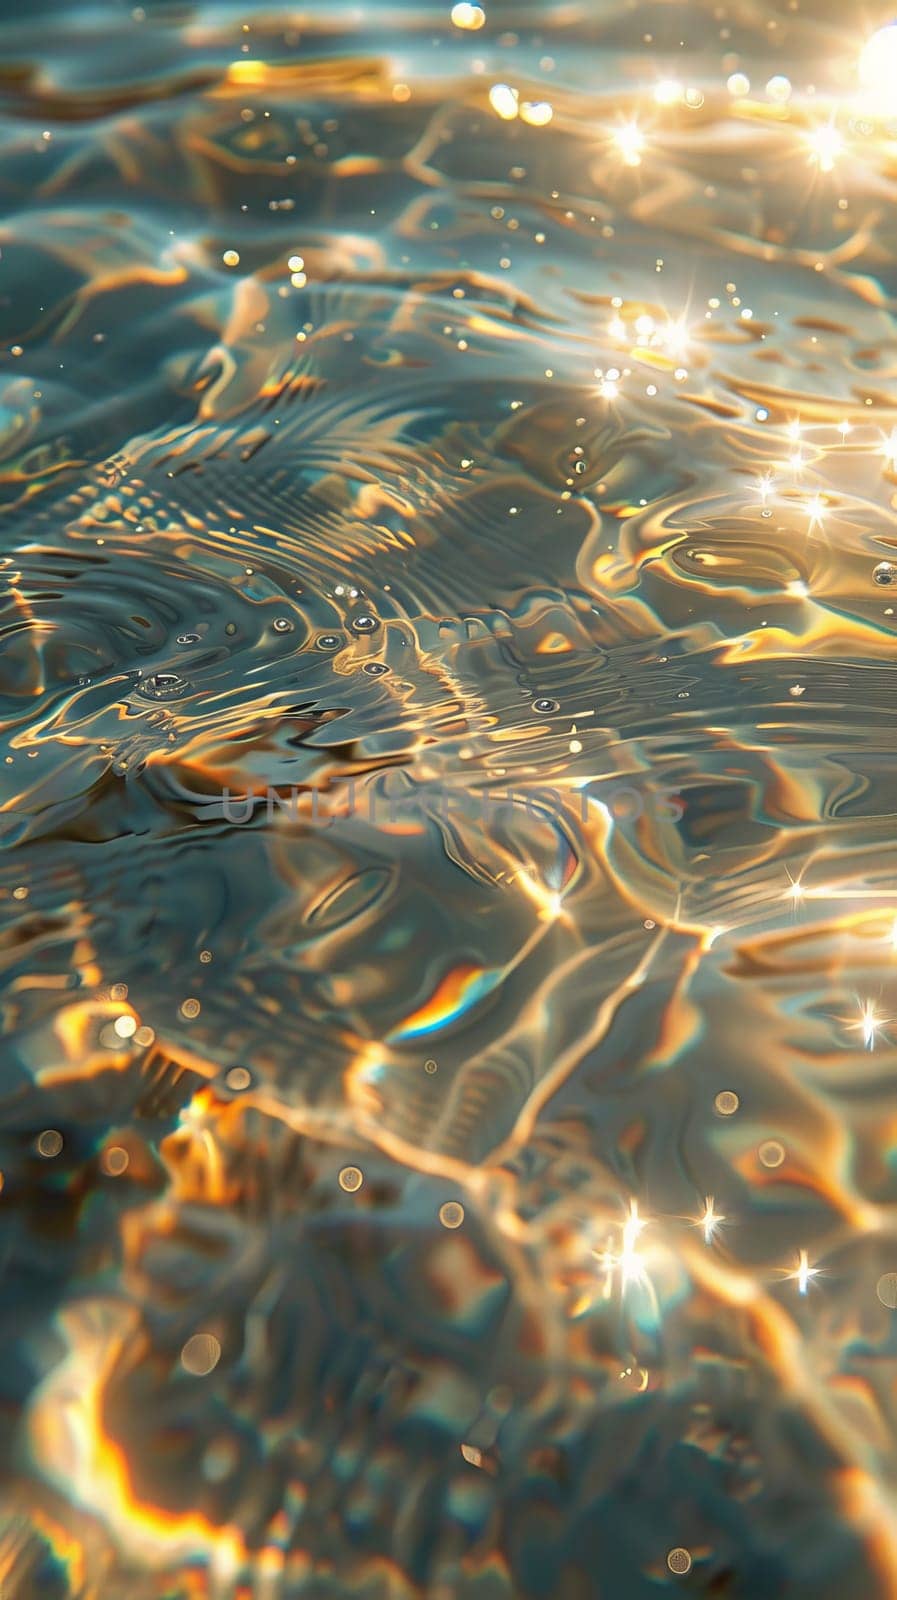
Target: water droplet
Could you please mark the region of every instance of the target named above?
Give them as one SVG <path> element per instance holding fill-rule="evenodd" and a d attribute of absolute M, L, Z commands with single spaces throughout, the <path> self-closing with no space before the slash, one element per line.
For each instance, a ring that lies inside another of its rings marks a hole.
<path fill-rule="evenodd" d="M 36 1141 L 36 1147 L 39 1154 L 46 1158 L 52 1158 L 58 1155 L 63 1147 L 63 1136 L 56 1130 L 49 1129 L 41 1132 Z"/>
<path fill-rule="evenodd" d="M 783 1145 L 778 1140 L 767 1140 L 762 1143 L 758 1151 L 758 1156 L 761 1164 L 770 1169 L 778 1168 L 784 1162 L 786 1153 Z"/>
<path fill-rule="evenodd" d="M 283 617 L 278 617 L 274 619 L 272 626 L 274 630 L 279 633 L 287 633 L 293 631 L 294 625 L 290 619 Z"/>
<path fill-rule="evenodd" d="M 792 86 L 788 78 L 782 75 L 775 75 L 766 83 L 766 93 L 769 98 L 778 103 L 783 104 L 791 97 Z"/>
<path fill-rule="evenodd" d="M 692 1558 L 689 1551 L 683 1547 L 677 1547 L 669 1551 L 667 1558 L 667 1564 L 670 1572 L 677 1576 L 684 1576 L 690 1572 L 692 1564 Z"/>
<path fill-rule="evenodd" d="M 559 711 L 559 704 L 556 700 L 545 697 L 534 699 L 532 707 L 535 712 L 543 714 L 550 714 Z"/>
<path fill-rule="evenodd" d="M 182 1348 L 181 1361 L 185 1370 L 193 1376 L 206 1376 L 214 1369 L 221 1357 L 221 1346 L 219 1341 L 214 1335 L 207 1333 L 197 1333 L 189 1338 Z"/>
<path fill-rule="evenodd" d="M 174 673 L 166 672 L 157 672 L 137 683 L 136 692 L 144 698 L 160 701 L 178 700 L 192 691 L 192 685 L 185 679 Z"/>
<path fill-rule="evenodd" d="M 716 1095 L 714 1103 L 717 1113 L 722 1116 L 731 1116 L 739 1109 L 739 1097 L 734 1091 L 721 1091 Z"/>
<path fill-rule="evenodd" d="M 112 1176 L 120 1176 L 125 1172 L 129 1164 L 130 1158 L 127 1150 L 119 1146 L 111 1146 L 101 1154 L 101 1167 L 105 1174 Z"/>
<path fill-rule="evenodd" d="M 463 1223 L 465 1214 L 463 1206 L 459 1202 L 453 1201 L 447 1201 L 439 1208 L 439 1220 L 444 1227 L 451 1230 L 459 1228 Z"/>
<path fill-rule="evenodd" d="M 390 669 L 385 663 L 377 662 L 369 662 L 364 664 L 362 669 L 367 675 L 378 677 L 387 674 Z"/>
<path fill-rule="evenodd" d="M 228 1070 L 225 1076 L 225 1084 L 228 1089 L 235 1092 L 239 1092 L 250 1087 L 252 1081 L 251 1074 L 248 1069 L 242 1066 L 235 1066 Z"/>
<path fill-rule="evenodd" d="M 889 1309 L 897 1309 L 897 1272 L 888 1272 L 879 1278 L 876 1288 L 877 1297 L 882 1304 Z"/>
<path fill-rule="evenodd" d="M 340 636 L 336 634 L 324 634 L 319 636 L 316 642 L 318 647 L 323 650 L 334 650 L 340 647 L 342 640 Z"/>
<path fill-rule="evenodd" d="M 880 586 L 890 586 L 897 577 L 897 567 L 894 563 L 887 561 L 882 561 L 873 570 L 873 581 Z"/>
<path fill-rule="evenodd" d="M 352 619 L 351 625 L 356 632 L 365 633 L 369 633 L 375 631 L 379 625 L 379 619 L 369 613 L 361 613 Z"/>
<path fill-rule="evenodd" d="M 340 1171 L 338 1180 L 341 1188 L 348 1193 L 353 1193 L 359 1190 L 363 1183 L 363 1172 L 356 1166 L 351 1165 L 345 1167 Z"/>
<path fill-rule="evenodd" d="M 427 1074 L 432 1075 L 436 1073 L 438 1069 L 438 1064 L 433 1058 L 425 1060 L 424 1065 L 424 1069 Z"/>
<path fill-rule="evenodd" d="M 180 1014 L 184 1019 L 191 1020 L 200 1014 L 201 1007 L 200 1000 L 191 997 L 184 1000 L 180 1008 Z"/>

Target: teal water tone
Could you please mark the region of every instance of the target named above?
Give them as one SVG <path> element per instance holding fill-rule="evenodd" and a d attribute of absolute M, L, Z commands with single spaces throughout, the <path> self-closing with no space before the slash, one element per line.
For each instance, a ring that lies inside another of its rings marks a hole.
<path fill-rule="evenodd" d="M 730 1600 L 891 1600 L 897 1593 L 897 677 L 897 20 L 813 2 L 472 4 L 9 5 L 0 6 L 0 845 L 1 1600 L 643 1600 L 678 1592 Z"/>

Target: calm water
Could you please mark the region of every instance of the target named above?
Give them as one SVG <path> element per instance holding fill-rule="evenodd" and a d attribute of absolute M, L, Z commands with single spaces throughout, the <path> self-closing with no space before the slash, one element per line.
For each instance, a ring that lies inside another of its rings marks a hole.
<path fill-rule="evenodd" d="M 897 54 L 880 5 L 852 24 L 835 3 L 513 4 L 317 4 L 312 8 L 5 3 L 0 31 L 0 498 L 3 506 L 1 1199 L 2 1600 L 640 1600 L 675 1591 L 741 1600 L 886 1600 L 897 1593 L 897 848 L 895 844 L 897 561 Z"/>

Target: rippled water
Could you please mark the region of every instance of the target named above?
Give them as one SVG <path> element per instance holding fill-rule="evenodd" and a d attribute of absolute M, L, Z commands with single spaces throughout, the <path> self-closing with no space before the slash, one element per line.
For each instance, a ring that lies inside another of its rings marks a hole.
<path fill-rule="evenodd" d="M 314 9 L 43 3 L 4 9 L 1 33 L 0 407 L 3 603 L 0 904 L 5 1038 L 0 1075 L 4 1599 L 643 1600 L 674 1589 L 741 1600 L 883 1600 L 897 1593 L 897 1100 L 897 847 L 894 840 L 897 439 L 897 57 L 876 7 L 854 23 L 833 3 L 515 4 L 320 4 Z"/>

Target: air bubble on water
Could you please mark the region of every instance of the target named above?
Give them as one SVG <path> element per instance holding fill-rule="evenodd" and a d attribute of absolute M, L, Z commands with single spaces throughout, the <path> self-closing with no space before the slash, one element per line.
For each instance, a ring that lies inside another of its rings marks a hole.
<path fill-rule="evenodd" d="M 876 1288 L 876 1294 L 882 1305 L 891 1310 L 897 1309 L 897 1272 L 892 1271 L 880 1276 Z"/>
<path fill-rule="evenodd" d="M 377 677 L 387 674 L 390 669 L 385 663 L 377 662 L 369 662 L 364 664 L 362 670 L 368 675 Z"/>
<path fill-rule="evenodd" d="M 350 1165 L 345 1167 L 340 1171 L 338 1180 L 341 1188 L 348 1193 L 356 1193 L 363 1185 L 363 1172 L 356 1166 Z"/>
<path fill-rule="evenodd" d="M 193 632 L 186 632 L 177 636 L 176 643 L 182 646 L 193 644 L 200 641 L 200 634 Z"/>
<path fill-rule="evenodd" d="M 272 626 L 274 630 L 279 633 L 285 633 L 293 631 L 294 625 L 290 619 L 283 617 L 278 617 L 274 619 Z"/>
<path fill-rule="evenodd" d="M 465 1215 L 463 1206 L 459 1202 L 453 1201 L 447 1201 L 439 1208 L 439 1220 L 444 1227 L 450 1230 L 458 1229 L 463 1223 Z"/>
<path fill-rule="evenodd" d="M 763 1142 L 759 1147 L 758 1154 L 761 1164 L 768 1169 L 775 1169 L 782 1165 L 785 1159 L 785 1149 L 779 1141 L 771 1139 Z"/>
<path fill-rule="evenodd" d="M 889 561 L 882 561 L 873 570 L 873 581 L 880 586 L 890 586 L 897 577 L 897 566 Z"/>
<path fill-rule="evenodd" d="M 373 615 L 369 613 L 361 613 L 352 619 L 351 625 L 356 632 L 368 633 L 375 631 L 379 624 L 379 620 Z"/>
<path fill-rule="evenodd" d="M 717 1113 L 722 1116 L 731 1116 L 739 1109 L 739 1096 L 733 1091 L 723 1090 L 716 1095 L 714 1103 Z"/>
<path fill-rule="evenodd" d="M 532 707 L 534 711 L 543 714 L 550 714 L 559 711 L 559 704 L 556 700 L 546 697 L 541 697 L 533 700 Z"/>
<path fill-rule="evenodd" d="M 671 1573 L 677 1576 L 684 1576 L 690 1572 L 692 1564 L 692 1558 L 690 1552 L 682 1546 L 670 1550 L 667 1557 L 667 1565 Z"/>
<path fill-rule="evenodd" d="M 177 674 L 169 672 L 157 672 L 140 681 L 136 687 L 136 692 L 144 698 L 155 700 L 175 700 L 183 697 L 193 690 L 190 682 Z"/>
<path fill-rule="evenodd" d="M 248 1088 L 251 1084 L 251 1074 L 248 1069 L 242 1066 L 236 1066 L 228 1070 L 225 1076 L 226 1087 L 233 1092 L 239 1092 Z"/>
<path fill-rule="evenodd" d="M 214 1335 L 206 1333 L 197 1333 L 187 1340 L 182 1349 L 181 1360 L 184 1369 L 193 1376 L 206 1376 L 214 1369 L 220 1359 L 221 1347 L 219 1340 Z"/>
<path fill-rule="evenodd" d="M 338 649 L 342 641 L 339 635 L 333 634 L 324 634 L 319 636 L 317 643 L 319 648 L 326 650 Z"/>

